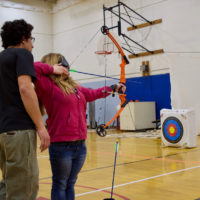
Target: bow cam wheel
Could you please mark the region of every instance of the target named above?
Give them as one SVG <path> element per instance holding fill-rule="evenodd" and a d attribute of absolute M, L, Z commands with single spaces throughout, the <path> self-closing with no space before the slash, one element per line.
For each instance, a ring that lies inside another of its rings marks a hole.
<path fill-rule="evenodd" d="M 101 137 L 103 137 L 107 135 L 106 131 L 104 127 L 106 125 L 102 124 L 98 126 L 97 126 L 96 130 L 97 134 Z"/>
<path fill-rule="evenodd" d="M 105 35 L 107 35 L 106 30 L 107 32 L 108 28 L 107 26 L 102 26 L 101 28 L 101 32 Z"/>

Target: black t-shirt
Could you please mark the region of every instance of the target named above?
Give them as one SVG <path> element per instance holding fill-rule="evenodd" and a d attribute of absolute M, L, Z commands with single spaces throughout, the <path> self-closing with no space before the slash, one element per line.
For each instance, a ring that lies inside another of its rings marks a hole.
<path fill-rule="evenodd" d="M 27 50 L 23 48 L 8 48 L 0 52 L 0 133 L 10 131 L 18 130 L 35 129 L 35 125 L 33 123 L 31 119 L 26 111 L 20 95 L 18 83 L 18 76 L 23 75 L 29 75 L 32 77 L 32 81 L 36 80 L 36 77 L 33 64 L 33 57 L 31 53 Z"/>

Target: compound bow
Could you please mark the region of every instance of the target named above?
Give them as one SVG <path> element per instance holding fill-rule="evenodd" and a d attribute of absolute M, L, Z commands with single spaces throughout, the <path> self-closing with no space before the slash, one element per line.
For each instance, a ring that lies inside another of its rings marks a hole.
<path fill-rule="evenodd" d="M 109 31 L 109 30 L 106 26 L 102 26 L 101 30 L 103 34 L 108 36 L 117 48 L 119 52 L 121 55 L 121 62 L 120 66 L 121 70 L 120 77 L 120 83 L 124 84 L 124 86 L 126 82 L 125 73 L 125 66 L 130 63 L 129 62 L 124 52 L 116 40 Z M 119 97 L 121 101 L 120 106 L 121 107 L 120 109 L 116 114 L 109 122 L 104 125 L 104 124 L 97 126 L 96 130 L 98 135 L 102 137 L 103 137 L 107 134 L 105 129 L 118 117 L 123 110 L 126 105 L 127 105 L 128 101 L 127 99 L 126 101 L 126 94 L 122 94 L 122 91 L 119 90 Z"/>

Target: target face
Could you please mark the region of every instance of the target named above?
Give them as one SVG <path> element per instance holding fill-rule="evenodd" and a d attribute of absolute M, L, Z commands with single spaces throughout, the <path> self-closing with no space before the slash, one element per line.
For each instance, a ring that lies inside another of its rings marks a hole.
<path fill-rule="evenodd" d="M 177 143 L 182 139 L 183 135 L 183 126 L 180 120 L 175 117 L 168 117 L 168 119 L 167 117 L 163 123 L 162 128 L 163 135 L 168 142 L 173 143 Z"/>

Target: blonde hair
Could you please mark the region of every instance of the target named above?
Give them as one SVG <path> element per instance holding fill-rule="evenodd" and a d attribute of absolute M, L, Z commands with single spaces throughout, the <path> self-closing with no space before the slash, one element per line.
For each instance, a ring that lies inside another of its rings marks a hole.
<path fill-rule="evenodd" d="M 75 90 L 74 90 L 78 85 L 70 76 L 66 79 L 62 79 L 64 78 L 60 75 L 51 74 L 50 77 L 50 78 L 54 80 L 55 84 L 62 90 L 64 94 L 71 94 L 75 93 Z M 50 53 L 42 57 L 41 62 L 46 63 L 52 66 L 55 64 L 57 64 L 60 57 L 62 57 L 62 55 L 58 53 Z"/>

